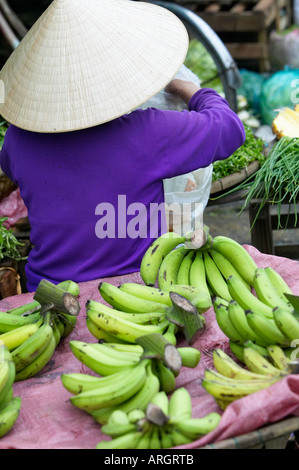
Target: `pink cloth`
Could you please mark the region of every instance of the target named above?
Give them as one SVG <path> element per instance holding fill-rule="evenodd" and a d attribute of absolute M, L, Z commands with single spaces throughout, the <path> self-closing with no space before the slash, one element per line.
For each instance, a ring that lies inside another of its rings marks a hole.
<path fill-rule="evenodd" d="M 69 400 L 71 395 L 62 385 L 60 378 L 61 374 L 79 372 L 92 373 L 74 357 L 69 348 L 69 340 L 73 339 L 89 342 L 95 342 L 95 338 L 88 332 L 85 321 L 85 304 L 88 299 L 102 301 L 98 288 L 99 280 L 79 284 L 81 311 L 79 316 L 77 329 L 58 346 L 50 362 L 38 376 L 14 384 L 14 395 L 23 398 L 20 414 L 12 430 L 0 440 L 0 449 L 14 448 L 19 449 L 94 449 L 98 441 L 110 439 L 101 433 L 101 428 L 87 413 L 74 407 Z M 191 444 L 176 448 L 191 449 L 249 432 L 292 415 L 299 416 L 299 376 L 290 376 L 268 388 L 233 403 L 223 412 L 219 409 L 214 400 L 201 386 L 201 381 L 205 368 L 212 366 L 212 359 L 209 352 L 218 347 L 228 351 L 228 340 L 217 325 L 213 308 L 205 314 L 207 322 L 207 329 L 194 346 L 202 351 L 201 361 L 196 369 L 183 368 L 176 380 L 177 388 L 185 385 L 192 397 L 193 417 L 201 417 L 214 410 L 222 414 L 221 422 L 216 430 Z M 299 295 L 299 267 L 297 262 L 284 258 L 262 254 L 252 246 L 244 245 L 260 267 L 271 266 L 284 277 L 294 294 Z M 0 303 L 0 310 L 4 311 L 31 301 L 34 294 L 30 293 L 4 299 Z M 116 285 L 125 282 L 142 282 L 139 272 L 134 274 L 102 279 Z M 178 345 L 185 346 L 184 340 L 180 340 Z"/>
<path fill-rule="evenodd" d="M 0 217 L 8 217 L 8 219 L 4 222 L 4 226 L 8 229 L 16 223 L 20 218 L 27 217 L 28 213 L 27 209 L 21 196 L 19 188 L 18 188 L 12 192 L 0 202 Z"/>

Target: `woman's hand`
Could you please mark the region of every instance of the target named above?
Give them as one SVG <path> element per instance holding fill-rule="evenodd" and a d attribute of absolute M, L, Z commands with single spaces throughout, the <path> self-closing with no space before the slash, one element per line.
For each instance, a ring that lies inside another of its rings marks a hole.
<path fill-rule="evenodd" d="M 191 98 L 200 88 L 199 86 L 192 82 L 174 78 L 166 87 L 165 90 L 168 93 L 176 94 L 176 95 L 180 96 L 185 103 L 188 104 Z"/>

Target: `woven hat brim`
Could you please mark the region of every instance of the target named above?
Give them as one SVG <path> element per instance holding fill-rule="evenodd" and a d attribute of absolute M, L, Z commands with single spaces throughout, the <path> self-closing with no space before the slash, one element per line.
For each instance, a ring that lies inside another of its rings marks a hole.
<path fill-rule="evenodd" d="M 0 79 L 4 82 L 5 101 L 0 107 L 0 113 L 8 122 L 26 130 L 45 133 L 73 131 L 90 127 L 110 121 L 133 110 L 165 87 L 184 62 L 188 48 L 189 40 L 187 30 L 181 21 L 172 13 L 166 9 L 153 4 L 126 0 L 54 0 L 33 26 L 5 64 L 0 74 Z"/>

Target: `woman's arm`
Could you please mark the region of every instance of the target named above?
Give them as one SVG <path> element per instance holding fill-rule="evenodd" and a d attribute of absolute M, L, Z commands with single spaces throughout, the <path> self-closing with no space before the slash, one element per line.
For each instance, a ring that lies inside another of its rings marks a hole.
<path fill-rule="evenodd" d="M 188 105 L 191 98 L 200 88 L 199 86 L 192 82 L 187 81 L 179 79 L 174 79 L 166 86 L 165 90 L 166 92 L 174 94 L 180 96 L 184 102 Z"/>

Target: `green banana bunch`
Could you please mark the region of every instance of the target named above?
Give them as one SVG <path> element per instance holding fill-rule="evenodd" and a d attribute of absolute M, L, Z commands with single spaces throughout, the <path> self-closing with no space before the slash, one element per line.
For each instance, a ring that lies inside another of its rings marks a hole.
<path fill-rule="evenodd" d="M 92 411 L 117 405 L 124 403 L 135 395 L 141 389 L 145 382 L 146 376 L 146 365 L 148 364 L 148 360 L 143 360 L 134 367 L 127 369 L 127 374 L 120 383 L 119 380 L 111 381 L 108 385 L 84 392 L 82 392 L 70 398 L 71 403 L 78 408 L 88 411 Z"/>
<path fill-rule="evenodd" d="M 197 308 L 200 313 L 206 312 L 211 306 L 211 301 L 210 294 L 201 289 L 193 286 L 180 284 L 173 285 L 162 290 L 158 288 L 148 286 L 144 286 L 136 283 L 125 283 L 120 285 L 119 290 L 129 293 L 143 301 L 149 301 L 162 304 L 162 309 L 158 309 L 157 311 L 167 312 L 167 307 L 170 307 L 172 304 L 170 296 L 170 292 L 174 292 L 184 297 L 192 303 Z"/>
<path fill-rule="evenodd" d="M 21 397 L 14 397 L 13 392 L 13 385 L 16 375 L 14 362 L 13 361 L 10 352 L 3 342 L 0 342 L 0 438 L 7 434 L 13 427 L 18 417 L 21 405 Z"/>
<path fill-rule="evenodd" d="M 229 404 L 238 399 L 268 387 L 275 383 L 290 373 L 288 366 L 290 361 L 284 354 L 282 349 L 275 345 L 267 347 L 268 356 L 272 363 L 263 356 L 255 349 L 249 346 L 243 348 L 243 354 L 242 358 L 247 368 L 246 369 L 240 366 L 221 349 L 217 349 L 213 351 L 213 363 L 216 370 L 206 369 L 202 385 L 208 393 L 213 396 L 221 409 L 224 410 Z"/>
<path fill-rule="evenodd" d="M 147 300 L 143 298 L 140 298 L 117 287 L 111 284 L 106 282 L 101 282 L 98 288 L 104 300 L 110 305 L 114 308 L 120 311 L 130 313 L 134 313 L 141 314 L 139 313 L 157 312 L 162 313 L 167 310 L 167 306 L 160 302 L 155 302 L 151 300 Z"/>
<path fill-rule="evenodd" d="M 133 314 L 122 312 L 94 301 L 89 300 L 86 305 L 87 318 L 89 321 L 88 327 L 92 334 L 95 332 L 95 336 L 98 340 L 101 332 L 97 330 L 102 330 L 112 335 L 112 341 L 115 342 L 115 337 L 124 342 L 135 343 L 136 338 L 151 333 L 158 333 L 163 334 L 169 325 L 169 321 L 166 319 L 161 307 L 158 317 L 156 314 L 157 312 Z M 142 319 L 143 323 L 136 323 L 136 319 L 141 315 L 143 315 Z M 155 324 L 150 323 L 154 318 Z M 162 306 L 162 304 L 157 305 Z"/>
<path fill-rule="evenodd" d="M 211 413 L 202 418 L 192 418 L 192 405 L 190 395 L 186 388 L 179 388 L 173 392 L 172 396 L 168 399 L 167 394 L 163 391 L 157 392 L 148 404 L 145 415 L 141 415 L 139 419 L 130 420 L 130 415 L 122 410 L 114 410 L 108 419 L 107 423 L 102 428 L 102 432 L 112 437 L 111 441 L 102 441 L 96 445 L 96 449 L 163 449 L 185 444 L 189 443 L 214 430 L 219 424 L 221 417 L 218 413 Z"/>
<path fill-rule="evenodd" d="M 156 239 L 150 246 L 147 250 L 143 256 L 141 263 L 140 270 L 140 274 L 145 284 L 149 286 L 154 286 L 162 263 L 165 258 L 176 246 L 185 242 L 185 238 L 175 233 L 169 232 Z"/>

